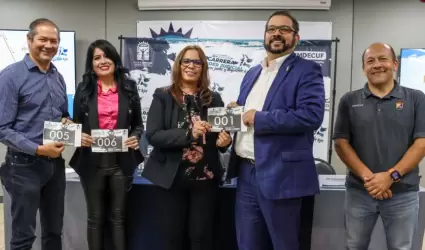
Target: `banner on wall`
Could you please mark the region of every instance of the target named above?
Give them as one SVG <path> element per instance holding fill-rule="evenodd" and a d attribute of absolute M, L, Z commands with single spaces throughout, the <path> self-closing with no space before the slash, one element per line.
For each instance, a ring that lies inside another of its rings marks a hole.
<path fill-rule="evenodd" d="M 199 45 L 206 52 L 210 70 L 210 77 L 213 90 L 220 93 L 225 104 L 237 100 L 241 81 L 247 71 L 265 58 L 265 51 L 263 45 L 263 38 L 265 22 L 253 21 L 234 21 L 230 22 L 216 21 L 161 21 L 149 21 L 145 22 L 138 22 L 137 33 L 138 38 L 124 38 L 123 54 L 124 66 L 130 69 L 130 74 L 137 83 L 141 102 L 143 119 L 146 123 L 147 114 L 152 100 L 152 95 L 156 88 L 171 85 L 171 70 L 176 56 L 186 45 Z M 315 133 L 314 156 L 328 161 L 328 150 L 329 144 L 328 137 L 330 92 L 331 80 L 331 55 L 332 47 L 331 36 L 332 30 L 330 22 L 300 22 L 300 36 L 305 38 L 297 45 L 296 54 L 309 60 L 313 60 L 320 64 L 323 68 L 326 96 L 326 108 L 325 117 L 322 125 Z"/>

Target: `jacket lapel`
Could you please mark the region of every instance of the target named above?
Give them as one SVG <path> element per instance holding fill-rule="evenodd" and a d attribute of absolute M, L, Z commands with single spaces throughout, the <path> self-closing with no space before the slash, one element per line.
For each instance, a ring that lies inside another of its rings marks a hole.
<path fill-rule="evenodd" d="M 90 101 L 89 114 L 88 113 L 89 118 L 89 122 L 91 130 L 92 129 L 97 129 L 99 128 L 98 109 L 98 90 L 97 83 L 96 85 L 93 96 Z"/>
<path fill-rule="evenodd" d="M 118 86 L 117 91 L 118 89 L 118 112 L 117 125 L 117 129 L 126 129 L 127 127 L 127 116 L 129 112 L 133 112 L 132 111 L 129 106 L 128 99 L 125 95 L 123 90 L 121 86 Z"/>
<path fill-rule="evenodd" d="M 171 116 L 169 122 L 170 120 L 169 128 L 177 128 L 178 126 L 179 111 L 181 107 L 175 101 L 171 95 L 170 94 L 171 99 L 170 97 L 169 100 L 171 108 Z"/>
<path fill-rule="evenodd" d="M 242 83 L 243 84 L 243 88 L 241 91 L 240 96 L 240 100 L 239 98 L 238 103 L 240 106 L 244 106 L 246 102 L 246 100 L 253 86 L 257 80 L 261 72 L 262 68 L 260 65 L 254 68 L 253 68 L 248 77 L 246 77 L 246 82 Z"/>
<path fill-rule="evenodd" d="M 267 94 L 265 102 L 262 110 L 264 111 L 268 110 L 269 106 L 270 106 L 271 102 L 278 91 L 277 91 L 282 84 L 287 75 L 290 71 L 295 61 L 296 57 L 295 53 L 292 53 L 284 62 L 279 69 L 279 70 Z"/>

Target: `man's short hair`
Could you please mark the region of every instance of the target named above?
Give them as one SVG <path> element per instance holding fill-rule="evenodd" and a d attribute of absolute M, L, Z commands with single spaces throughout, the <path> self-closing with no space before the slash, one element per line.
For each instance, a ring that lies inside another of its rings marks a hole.
<path fill-rule="evenodd" d="M 397 58 L 394 48 L 388 44 L 384 44 L 386 45 L 390 48 L 391 54 L 394 62 L 395 60 L 396 62 Z M 370 48 L 366 48 L 368 49 L 365 49 L 362 55 L 362 67 L 364 67 L 364 59 L 366 51 Z"/>
<path fill-rule="evenodd" d="M 295 33 L 298 33 L 299 31 L 299 24 L 295 17 L 291 15 L 289 11 L 285 10 L 281 10 L 274 12 L 268 19 L 266 25 L 266 29 L 267 27 L 269 22 L 272 17 L 277 16 L 284 16 L 289 18 L 293 22 L 292 27 L 295 31 Z"/>
<path fill-rule="evenodd" d="M 58 32 L 58 37 L 60 40 L 60 31 L 58 26 L 52 21 L 46 18 L 40 18 L 31 22 L 29 26 L 29 30 L 27 34 L 27 35 L 30 39 L 32 41 L 37 33 L 37 27 L 41 25 L 49 25 L 55 27 Z"/>

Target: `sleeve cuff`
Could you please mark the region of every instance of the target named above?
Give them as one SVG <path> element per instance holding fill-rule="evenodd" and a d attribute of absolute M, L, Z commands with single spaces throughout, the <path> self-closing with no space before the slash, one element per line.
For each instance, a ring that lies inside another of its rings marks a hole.
<path fill-rule="evenodd" d="M 425 132 L 416 132 L 418 133 L 414 133 L 413 139 L 415 140 L 419 138 L 425 138 Z"/>
<path fill-rule="evenodd" d="M 36 152 L 39 146 L 38 144 L 31 141 L 28 141 L 25 146 L 26 147 L 21 148 L 21 151 L 27 154 L 35 156 L 36 154 Z"/>
<path fill-rule="evenodd" d="M 340 139 L 344 139 L 349 140 L 350 138 L 350 136 L 345 134 L 343 134 L 335 133 L 332 137 L 333 140 Z"/>

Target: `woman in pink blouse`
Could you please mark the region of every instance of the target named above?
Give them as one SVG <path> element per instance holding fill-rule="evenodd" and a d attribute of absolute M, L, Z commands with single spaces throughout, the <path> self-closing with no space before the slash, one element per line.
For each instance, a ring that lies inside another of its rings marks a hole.
<path fill-rule="evenodd" d="M 74 122 L 82 124 L 82 147 L 76 150 L 70 162 L 70 166 L 79 174 L 86 198 L 88 218 L 87 227 L 87 237 L 89 250 L 103 250 L 103 231 L 105 222 L 111 227 L 113 250 L 126 250 L 126 245 L 124 227 L 127 193 L 132 184 L 132 177 L 136 166 L 143 162 L 143 157 L 138 149 L 138 143 L 143 131 L 143 126 L 141 115 L 140 99 L 136 87 L 136 83 L 126 76 L 126 72 L 122 65 L 121 58 L 112 44 L 105 40 L 98 40 L 89 45 L 86 61 L 86 72 L 83 76 L 83 81 L 78 85 L 74 100 Z M 109 130 L 122 129 L 127 129 L 129 138 L 124 142 L 129 148 L 128 152 L 110 153 L 93 153 L 91 147 L 95 142 L 90 135 L 92 129 L 105 129 Z"/>

